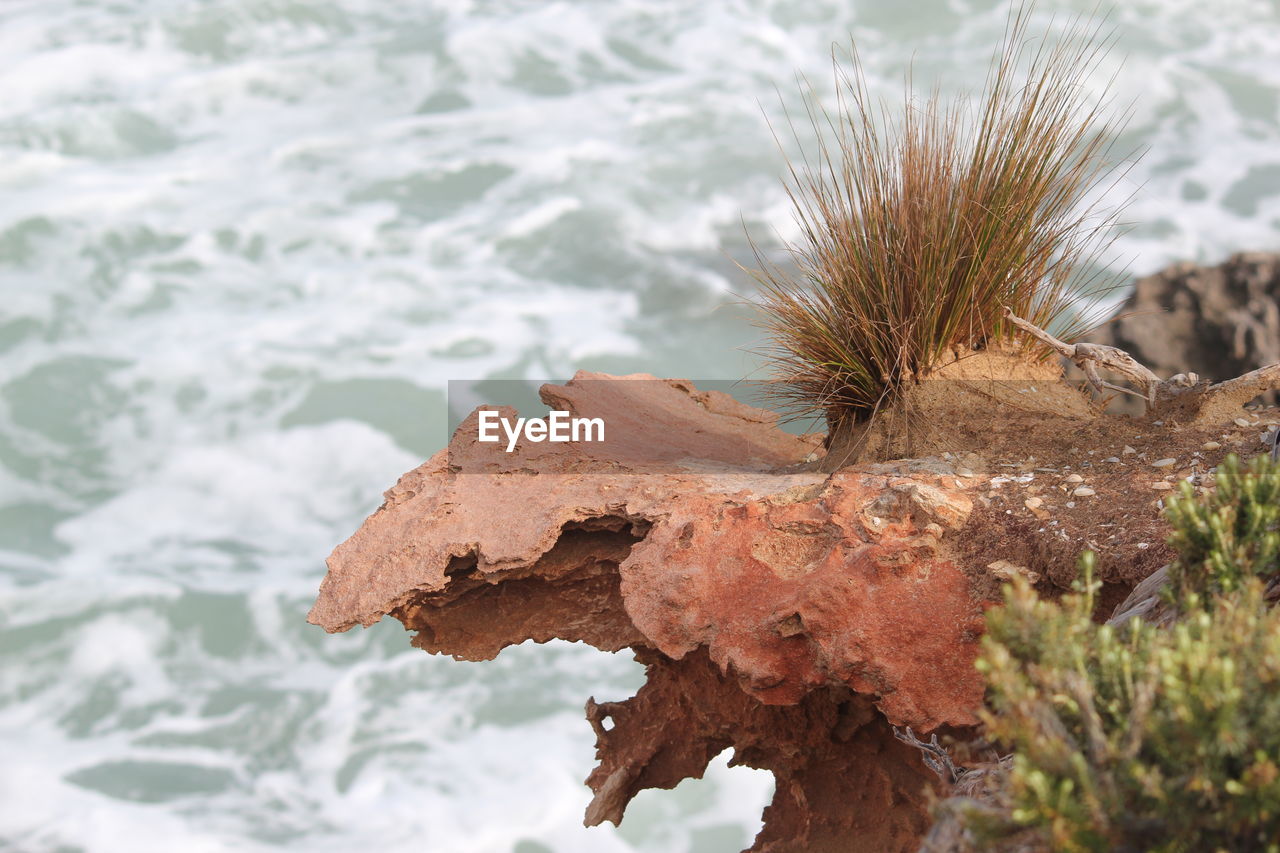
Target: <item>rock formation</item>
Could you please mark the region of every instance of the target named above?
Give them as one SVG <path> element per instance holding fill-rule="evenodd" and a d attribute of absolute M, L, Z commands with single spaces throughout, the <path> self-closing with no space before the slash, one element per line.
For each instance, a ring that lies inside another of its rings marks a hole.
<path fill-rule="evenodd" d="M 893 737 L 895 725 L 923 733 L 963 731 L 974 724 L 984 688 L 974 668 L 984 607 L 998 600 L 1001 579 L 1023 572 L 1049 590 L 1069 586 L 1080 551 L 1098 551 L 1100 577 L 1111 585 L 1108 608 L 1166 560 L 1158 500 L 1174 478 L 1200 478 L 1228 451 L 1254 448 L 1270 422 L 1256 413 L 1223 426 L 1214 407 L 1188 407 L 1184 424 L 1165 400 L 1168 423 L 1102 417 L 1052 370 L 1036 370 L 1015 382 L 993 380 L 977 357 L 911 389 L 863 442 L 858 464 L 841 467 L 824 463 L 821 437 L 785 434 L 771 414 L 675 380 L 581 374 L 564 386 L 543 386 L 543 402 L 579 417 L 603 417 L 609 425 L 607 443 L 522 443 L 512 455 L 479 440 L 477 414 L 462 423 L 449 447 L 400 479 L 379 509 L 334 554 L 309 621 L 335 632 L 393 616 L 415 633 L 414 646 L 468 660 L 489 660 L 510 644 L 559 638 L 613 651 L 629 648 L 646 667 L 647 683 L 629 701 L 586 704 L 598 745 L 587 823 L 618 822 L 635 793 L 700 776 L 713 756 L 732 748 L 734 763 L 771 770 L 778 786 L 752 851 L 914 851 L 929 825 L 928 791 L 943 787 L 913 748 Z M 866 448 L 881 458 L 907 450 L 917 458 L 875 462 Z M 1215 399 L 1201 384 L 1187 399 Z M 1239 406 L 1239 392 L 1217 395 Z"/>
<path fill-rule="evenodd" d="M 830 476 L 813 471 L 771 472 L 811 457 L 818 440 L 779 431 L 771 415 L 682 383 L 635 376 L 615 381 L 581 373 L 569 385 L 544 387 L 543 400 L 581 416 L 605 415 L 612 430 L 606 460 L 576 445 L 538 445 L 508 462 L 476 441 L 475 417 L 462 425 L 450 447 L 401 479 L 375 514 L 335 552 L 310 621 L 334 632 L 392 615 L 416 633 L 415 646 L 469 660 L 490 659 L 508 644 L 561 638 L 612 651 L 630 647 L 647 667 L 648 683 L 627 702 L 587 705 L 598 736 L 600 764 L 588 781 L 595 792 L 587 822 L 617 821 L 636 792 L 701 776 L 710 758 L 731 747 L 736 763 L 770 769 L 779 784 L 754 850 L 908 850 L 927 826 L 926 791 L 935 782 L 914 751 L 893 739 L 891 724 L 926 730 L 973 724 L 983 688 L 972 666 L 982 622 L 972 583 L 951 557 L 948 541 L 969 519 L 978 482 L 940 461 L 847 469 Z"/>
<path fill-rule="evenodd" d="M 1087 337 L 1090 341 L 1122 348 L 1164 378 L 1191 369 L 1211 380 L 1225 380 L 1280 361 L 1280 254 L 1240 253 L 1216 266 L 1199 266 L 1185 261 L 1138 280 L 1131 294 L 1118 308 L 1112 320 Z"/>

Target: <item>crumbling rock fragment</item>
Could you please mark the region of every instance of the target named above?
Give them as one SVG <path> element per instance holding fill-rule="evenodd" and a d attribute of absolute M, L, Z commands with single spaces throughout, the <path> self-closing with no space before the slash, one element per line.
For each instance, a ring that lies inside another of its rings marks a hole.
<path fill-rule="evenodd" d="M 927 826 L 926 791 L 934 782 L 914 751 L 894 740 L 889 725 L 909 725 L 922 732 L 973 725 L 983 686 L 972 665 L 981 628 L 981 604 L 950 555 L 948 537 L 968 520 L 974 500 L 948 465 L 936 459 L 820 474 L 795 464 L 814 455 L 819 439 L 779 431 L 772 415 L 676 381 L 580 374 L 565 386 L 543 388 L 545 403 L 609 423 L 608 445 L 537 444 L 510 455 L 477 441 L 475 414 L 459 428 L 450 447 L 400 479 L 380 509 L 333 554 L 310 621 L 334 632 L 392 615 L 418 634 L 413 643 L 429 651 L 482 661 L 525 639 L 583 641 L 608 651 L 630 647 L 647 667 L 649 681 L 631 701 L 587 706 L 598 737 L 599 766 L 588 781 L 595 792 L 587 822 L 617 821 L 636 792 L 699 776 L 716 753 L 732 747 L 736 763 L 770 769 L 779 783 L 754 850 L 912 850 Z"/>
<path fill-rule="evenodd" d="M 676 661 L 654 652 L 642 651 L 636 657 L 646 664 L 647 682 L 633 699 L 618 703 L 587 702 L 587 715 L 597 735 L 599 765 L 587 780 L 596 794 L 587 812 L 587 823 L 620 822 L 626 803 L 643 788 L 672 788 L 684 778 L 700 778 L 711 759 L 728 747 L 734 750 L 733 764 L 772 770 L 777 782 L 774 802 L 765 810 L 765 825 L 753 849 L 764 851 L 913 851 L 930 822 L 920 803 L 922 791 L 936 782 L 915 751 L 893 739 L 892 730 L 866 696 L 831 686 L 812 691 L 796 704 L 774 705 L 754 701 L 701 650 Z"/>
<path fill-rule="evenodd" d="M 837 683 L 874 697 L 891 722 L 931 730 L 943 724 L 968 724 L 979 687 L 970 654 L 958 654 L 981 632 L 981 614 L 969 598 L 967 578 L 940 551 L 935 529 L 960 527 L 972 505 L 968 497 L 925 482 L 845 470 L 832 475 L 809 500 L 761 499 L 715 505 L 688 499 L 677 501 L 622 565 L 622 591 L 634 623 L 656 649 L 676 660 L 702 647 L 721 668 L 737 674 L 742 690 L 769 704 L 792 704 L 819 687 Z"/>

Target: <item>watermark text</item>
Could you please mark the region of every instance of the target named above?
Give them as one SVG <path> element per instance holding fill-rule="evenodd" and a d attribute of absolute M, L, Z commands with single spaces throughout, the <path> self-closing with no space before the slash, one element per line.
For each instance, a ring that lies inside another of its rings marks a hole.
<path fill-rule="evenodd" d="M 506 452 L 512 453 L 521 438 L 533 443 L 549 442 L 603 442 L 605 438 L 605 424 L 602 418 L 573 417 L 569 411 L 551 410 L 546 418 L 516 418 L 514 423 L 497 411 L 481 409 L 478 413 L 478 441 L 485 443 L 499 443 L 502 439 L 500 432 L 506 437 Z"/>

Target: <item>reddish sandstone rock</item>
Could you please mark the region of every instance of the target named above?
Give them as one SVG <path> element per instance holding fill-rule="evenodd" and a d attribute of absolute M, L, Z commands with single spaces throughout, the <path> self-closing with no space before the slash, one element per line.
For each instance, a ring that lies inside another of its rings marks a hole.
<path fill-rule="evenodd" d="M 982 688 L 972 665 L 974 640 L 981 630 L 981 616 L 969 598 L 967 578 L 939 550 L 944 527 L 962 524 L 972 503 L 962 494 L 949 493 L 922 479 L 866 474 L 848 468 L 819 483 L 748 501 L 685 499 L 676 501 L 620 565 L 622 592 L 631 620 L 652 646 L 673 659 L 705 647 L 720 668 L 736 674 L 742 689 L 767 704 L 794 704 L 816 688 L 840 684 L 873 698 L 892 723 L 931 730 L 943 724 L 969 725 Z"/>
<path fill-rule="evenodd" d="M 974 724 L 983 686 L 972 666 L 982 619 L 966 578 L 948 556 L 948 536 L 967 521 L 972 501 L 946 464 L 926 461 L 845 469 L 832 475 L 794 470 L 818 442 L 778 431 L 772 416 L 681 382 L 581 374 L 566 386 L 543 388 L 544 403 L 609 423 L 609 446 L 535 444 L 509 456 L 477 442 L 475 415 L 459 428 L 451 447 L 400 480 L 379 510 L 333 555 L 310 621 L 334 632 L 392 615 L 416 633 L 415 646 L 479 661 L 523 640 L 576 639 L 610 651 L 631 647 L 648 667 L 649 682 L 633 700 L 588 708 L 598 738 L 600 765 L 588 781 L 596 793 L 587 821 L 620 820 L 627 801 L 644 787 L 672 787 L 683 778 L 700 776 L 711 756 L 733 746 L 736 762 L 772 770 L 779 784 L 756 850 L 907 850 L 925 829 L 925 787 L 933 782 L 913 751 L 892 740 L 890 723 L 924 731 Z"/>
<path fill-rule="evenodd" d="M 937 781 L 913 749 L 895 740 L 889 726 L 868 698 L 843 688 L 825 687 L 810 692 L 796 704 L 774 705 L 754 701 L 700 649 L 676 662 L 655 652 L 641 651 L 636 656 L 647 665 L 647 681 L 634 698 L 621 703 L 587 703 L 587 715 L 597 735 L 599 765 L 587 780 L 596 794 L 587 812 L 588 825 L 621 820 L 626 803 L 641 789 L 673 787 L 684 778 L 700 778 L 710 760 L 726 748 L 734 750 L 733 764 L 771 770 L 776 778 L 776 796 L 764 814 L 765 824 L 752 849 L 777 853 L 784 851 L 914 851 L 930 823 L 921 804 L 923 790 Z"/>

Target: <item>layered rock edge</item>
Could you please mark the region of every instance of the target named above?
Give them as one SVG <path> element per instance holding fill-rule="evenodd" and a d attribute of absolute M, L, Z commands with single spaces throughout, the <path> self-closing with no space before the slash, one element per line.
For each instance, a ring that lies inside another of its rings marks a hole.
<path fill-rule="evenodd" d="M 882 463 L 830 464 L 840 445 L 779 430 L 775 415 L 683 381 L 580 373 L 566 385 L 541 388 L 545 404 L 610 423 L 608 454 L 582 444 L 534 444 L 509 457 L 479 445 L 475 412 L 459 427 L 449 447 L 400 479 L 379 509 L 333 555 L 310 621 L 334 632 L 393 616 L 415 633 L 413 644 L 430 652 L 483 661 L 526 639 L 583 641 L 608 652 L 630 649 L 646 668 L 647 682 L 631 700 L 586 704 L 598 745 L 586 823 L 619 822 L 635 793 L 700 777 L 713 756 L 732 748 L 733 763 L 771 770 L 778 786 L 752 851 L 913 851 L 927 828 L 929 792 L 944 787 L 911 748 L 893 738 L 894 725 L 924 734 L 973 726 L 984 689 L 974 668 L 986 607 L 999 599 L 999 582 L 1018 572 L 1054 591 L 1069 587 L 1080 551 L 1096 552 L 1108 610 L 1167 559 L 1160 499 L 1183 478 L 1202 488 L 1226 452 L 1252 453 L 1280 422 L 1276 409 L 1241 411 L 1239 405 L 1280 378 L 1280 364 L 1222 383 L 1170 387 L 1142 419 L 1105 416 L 1051 364 L 1016 380 L 986 355 L 965 358 L 963 375 L 915 384 L 873 425 L 856 458 L 911 455 Z"/>
<path fill-rule="evenodd" d="M 556 639 L 585 642 L 609 652 L 630 648 L 646 667 L 647 684 L 626 702 L 587 704 L 599 747 L 586 823 L 618 822 L 636 792 L 701 776 L 712 757 L 732 747 L 735 763 L 771 770 L 778 786 L 753 850 L 910 850 L 927 826 L 926 791 L 936 783 L 911 749 L 893 739 L 891 725 L 910 725 L 919 732 L 974 725 L 983 687 L 974 667 L 983 609 L 948 548 L 974 508 L 970 487 L 941 459 L 847 468 L 831 474 L 796 469 L 818 451 L 819 438 L 779 430 L 774 415 L 676 380 L 581 373 L 565 386 L 544 386 L 543 401 L 618 424 L 612 450 L 636 445 L 638 459 L 666 454 L 660 470 L 602 470 L 584 463 L 582 446 L 548 445 L 529 476 L 527 457 L 513 471 L 458 464 L 478 453 L 473 417 L 459 429 L 450 447 L 399 479 L 377 511 L 334 553 L 309 621 L 334 632 L 393 616 L 415 633 L 414 646 L 466 660 L 489 660 L 510 644 Z M 625 418 L 618 417 L 615 383 L 644 380 L 628 390 Z"/>

